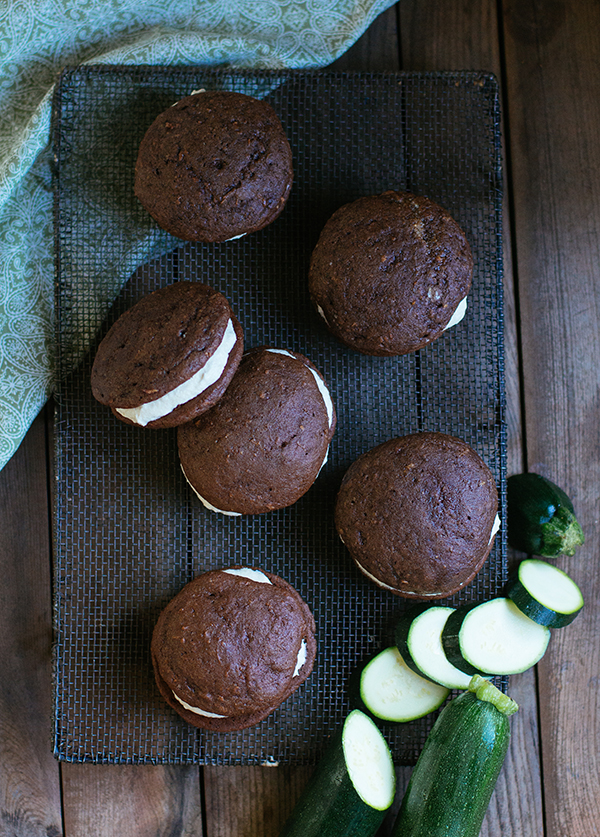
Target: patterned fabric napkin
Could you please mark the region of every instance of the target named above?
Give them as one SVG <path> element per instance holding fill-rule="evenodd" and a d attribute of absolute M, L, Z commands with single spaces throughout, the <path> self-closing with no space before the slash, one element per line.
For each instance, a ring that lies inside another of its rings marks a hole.
<path fill-rule="evenodd" d="M 0 98 L 2 117 L 0 125 L 0 469 L 9 460 L 53 389 L 54 375 L 52 206 L 49 134 L 52 92 L 56 80 L 63 66 L 86 63 L 197 64 L 201 65 L 262 68 L 310 68 L 326 66 L 340 56 L 394 0 L 131 0 L 7 0 L 0 10 Z"/>

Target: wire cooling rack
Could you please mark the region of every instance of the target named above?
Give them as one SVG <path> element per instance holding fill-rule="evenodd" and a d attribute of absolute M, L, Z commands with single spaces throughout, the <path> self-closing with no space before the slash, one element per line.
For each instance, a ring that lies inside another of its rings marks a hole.
<path fill-rule="evenodd" d="M 408 603 L 372 585 L 354 567 L 333 529 L 334 497 L 346 467 L 362 452 L 393 436 L 420 430 L 447 431 L 468 441 L 490 466 L 500 490 L 502 517 L 505 505 L 505 456 L 501 233 L 501 165 L 498 90 L 493 76 L 481 73 L 367 73 L 210 71 L 201 68 L 88 66 L 63 72 L 54 102 L 57 351 L 60 379 L 56 400 L 55 581 L 55 755 L 68 761 L 245 764 L 312 763 L 351 705 L 347 679 L 365 657 L 392 642 L 392 624 Z M 292 507 L 266 515 L 235 519 L 207 512 L 187 488 L 178 464 L 174 431 L 149 431 L 123 425 L 90 396 L 90 368 L 98 342 L 117 316 L 147 292 L 178 279 L 196 279 L 225 293 L 244 328 L 247 348 L 265 343 L 306 353 L 326 376 L 337 408 L 338 424 L 328 463 L 310 492 Z M 369 358 L 345 348 L 330 336 L 308 302 L 307 271 L 310 255 L 324 222 L 342 203 L 391 188 L 423 193 L 446 207 L 467 233 L 476 263 L 466 319 L 423 350 L 401 358 Z M 311 678 L 268 719 L 250 730 L 228 734 L 205 733 L 190 727 L 163 703 L 154 684 L 148 652 L 152 628 L 162 607 L 186 582 L 204 570 L 240 562 L 275 572 L 295 586 L 313 610 L 318 630 L 318 658 Z M 268 99 L 281 119 L 293 149 L 295 180 L 285 212 L 265 230 L 229 243 L 208 245 L 182 243 L 158 229 L 133 196 L 133 166 L 141 136 L 156 115 L 182 96 L 201 88 L 227 88 Z M 448 601 L 451 605 L 496 595 L 507 575 L 504 526 L 488 561 L 472 585 Z M 414 763 L 435 715 L 408 724 L 383 726 L 397 763 Z"/>

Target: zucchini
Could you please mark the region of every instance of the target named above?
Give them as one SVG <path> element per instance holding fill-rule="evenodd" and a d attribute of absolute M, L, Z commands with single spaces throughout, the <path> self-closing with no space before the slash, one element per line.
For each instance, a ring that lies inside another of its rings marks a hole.
<path fill-rule="evenodd" d="M 537 559 L 527 559 L 519 563 L 517 570 L 507 583 L 505 593 L 524 614 L 539 624 L 552 628 L 560 628 L 570 624 L 583 607 L 584 601 L 580 589 L 568 575 L 558 568 L 544 561 Z"/>
<path fill-rule="evenodd" d="M 546 557 L 555 557 L 560 554 L 571 556 L 575 553 L 576 547 L 584 543 L 584 535 L 581 527 L 576 518 L 571 500 L 562 489 L 549 480 L 535 473 L 522 473 L 510 477 L 507 481 L 507 509 L 508 541 L 511 547 L 530 554 Z"/>
<path fill-rule="evenodd" d="M 468 674 L 506 675 L 520 673 L 535 665 L 545 653 L 550 636 L 550 630 L 545 626 L 538 624 L 521 612 L 511 600 L 505 597 L 498 597 L 480 604 L 464 605 L 451 614 L 442 633 L 442 642 L 445 653 L 452 664 Z"/>
<path fill-rule="evenodd" d="M 442 644 L 442 632 L 449 617 L 455 609 L 448 606 L 426 606 L 416 610 L 408 611 L 398 622 L 395 629 L 395 641 L 401 656 L 408 666 L 418 674 L 449 689 L 464 689 L 468 687 L 471 677 L 452 664 L 446 656 Z"/>
<path fill-rule="evenodd" d="M 318 765 L 280 833 L 281 837 L 371 837 L 376 833 L 393 801 L 395 792 L 395 772 L 390 750 L 375 722 L 356 708 L 347 717 L 339 733 L 335 736 Z"/>
<path fill-rule="evenodd" d="M 407 722 L 424 716 L 439 708 L 449 694 L 449 689 L 435 683 L 412 670 L 403 659 L 397 647 L 392 646 L 383 650 L 370 660 L 361 672 L 359 686 L 361 702 L 370 714 L 382 720 L 394 722 Z"/>
<path fill-rule="evenodd" d="M 510 733 L 508 716 L 518 709 L 517 704 L 490 683 L 476 676 L 472 680 L 468 689 L 445 706 L 434 724 L 412 773 L 411 778 L 392 831 L 392 837 L 477 837 L 508 748 Z"/>

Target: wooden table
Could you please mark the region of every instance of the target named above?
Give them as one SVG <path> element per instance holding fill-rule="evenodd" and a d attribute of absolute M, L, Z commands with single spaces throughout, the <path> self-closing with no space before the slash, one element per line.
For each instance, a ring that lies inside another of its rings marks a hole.
<path fill-rule="evenodd" d="M 588 540 L 574 558 L 557 561 L 582 586 L 587 604 L 582 615 L 564 631 L 554 633 L 548 652 L 536 669 L 510 679 L 510 693 L 522 707 L 512 720 L 512 744 L 481 833 L 490 837 L 592 837 L 600 832 L 599 729 L 600 723 L 600 586 L 598 499 L 600 484 L 600 281 L 600 6 L 596 0 L 504 0 L 403 0 L 378 18 L 357 44 L 333 66 L 339 70 L 493 70 L 503 89 L 506 182 L 505 235 L 506 374 L 508 402 L 508 474 L 527 468 L 550 477 L 571 495 Z M 310 768 L 111 766 L 59 764 L 51 757 L 51 629 L 50 466 L 51 410 L 36 419 L 19 451 L 0 474 L 0 815 L 0 837 L 200 835 L 207 837 L 275 837 L 310 774 Z M 399 769 L 399 798 L 411 769 Z M 389 834 L 389 816 L 380 833 Z"/>

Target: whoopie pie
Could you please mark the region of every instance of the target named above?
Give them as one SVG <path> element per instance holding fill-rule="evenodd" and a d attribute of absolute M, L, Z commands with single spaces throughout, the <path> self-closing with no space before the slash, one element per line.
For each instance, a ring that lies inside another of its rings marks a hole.
<path fill-rule="evenodd" d="M 145 296 L 116 320 L 98 346 L 91 373 L 91 384 L 94 397 L 101 403 L 110 407 L 115 416 L 125 423 L 152 428 L 173 427 L 193 419 L 214 405 L 225 391 L 239 364 L 243 353 L 243 331 L 227 300 L 221 293 L 199 282 L 182 281 L 168 285 Z"/>
<path fill-rule="evenodd" d="M 303 683 L 312 671 L 316 653 L 315 622 L 309 607 L 290 584 L 273 573 L 258 568 L 237 566 L 203 573 L 185 586 L 163 609 L 154 628 L 151 644 L 151 654 L 157 686 L 164 700 L 191 725 L 215 731 L 234 731 L 254 725 L 271 713 Z"/>
<path fill-rule="evenodd" d="M 359 570 L 380 587 L 405 598 L 428 600 L 451 596 L 469 584 L 482 567 L 491 550 L 498 525 L 498 494 L 492 473 L 476 451 L 461 439 L 440 432 L 422 432 L 391 439 L 362 454 L 345 473 L 336 499 L 335 522 L 338 533 Z"/>

